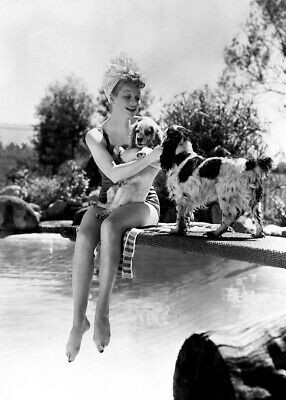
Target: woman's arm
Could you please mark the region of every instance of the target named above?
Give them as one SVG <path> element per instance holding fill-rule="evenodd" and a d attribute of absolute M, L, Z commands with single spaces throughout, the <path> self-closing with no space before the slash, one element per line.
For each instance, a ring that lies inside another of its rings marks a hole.
<path fill-rule="evenodd" d="M 152 149 L 147 147 L 143 147 L 142 149 L 134 148 L 128 148 L 124 150 L 125 149 L 121 148 L 122 150 L 119 155 L 120 155 L 121 160 L 125 163 L 136 160 L 137 159 L 145 157 L 148 154 L 152 152 Z"/>
<path fill-rule="evenodd" d="M 114 183 L 121 181 L 135 175 L 151 164 L 156 163 L 157 164 L 162 151 L 161 145 L 156 148 L 149 154 L 145 157 L 140 159 L 123 164 L 116 165 L 113 160 L 111 156 L 106 149 L 102 141 L 103 135 L 100 131 L 95 128 L 90 131 L 86 134 L 86 142 L 90 150 L 95 162 L 100 170 Z"/>

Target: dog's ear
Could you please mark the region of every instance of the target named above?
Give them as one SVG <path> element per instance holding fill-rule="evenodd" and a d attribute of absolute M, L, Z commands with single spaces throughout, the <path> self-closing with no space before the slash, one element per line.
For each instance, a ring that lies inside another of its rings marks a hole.
<path fill-rule="evenodd" d="M 163 134 L 162 141 L 164 142 L 167 138 L 168 128 L 165 128 L 167 129 L 163 130 Z"/>
<path fill-rule="evenodd" d="M 138 126 L 138 120 L 132 125 L 130 134 L 131 140 L 130 147 L 132 148 L 136 147 L 136 130 Z"/>
<path fill-rule="evenodd" d="M 273 168 L 273 160 L 269 157 L 265 157 L 267 158 L 262 158 L 257 161 L 259 166 L 263 171 L 268 172 Z"/>
<path fill-rule="evenodd" d="M 165 172 L 171 169 L 175 161 L 176 149 L 182 138 L 182 135 L 179 130 L 173 127 L 171 127 L 167 129 L 164 134 L 166 138 L 165 139 L 163 143 L 163 149 L 162 153 L 160 157 L 161 167 Z"/>
<path fill-rule="evenodd" d="M 155 147 L 159 145 L 162 145 L 163 139 L 163 133 L 159 126 L 157 127 L 155 127 L 154 130 L 152 143 L 152 147 Z"/>

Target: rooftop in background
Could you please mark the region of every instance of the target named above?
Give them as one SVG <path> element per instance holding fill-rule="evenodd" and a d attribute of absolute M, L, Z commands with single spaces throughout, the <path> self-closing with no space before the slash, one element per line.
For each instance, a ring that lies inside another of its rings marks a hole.
<path fill-rule="evenodd" d="M 19 144 L 19 145 L 23 143 L 28 144 L 29 144 L 35 133 L 33 126 L 29 124 L 22 124 L 4 123 L 0 123 L 0 143 L 1 143 L 5 146 L 11 144 L 9 143 Z"/>

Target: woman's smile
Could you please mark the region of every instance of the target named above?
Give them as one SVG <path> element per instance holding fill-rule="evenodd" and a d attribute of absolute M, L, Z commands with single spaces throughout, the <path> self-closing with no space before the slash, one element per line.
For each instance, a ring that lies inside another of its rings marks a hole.
<path fill-rule="evenodd" d="M 126 107 L 127 111 L 134 113 L 136 112 L 137 107 Z"/>

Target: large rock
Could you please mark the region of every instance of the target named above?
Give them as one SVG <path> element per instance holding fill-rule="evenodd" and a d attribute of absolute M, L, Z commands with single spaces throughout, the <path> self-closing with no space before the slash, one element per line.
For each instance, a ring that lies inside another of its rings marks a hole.
<path fill-rule="evenodd" d="M 59 199 L 54 202 L 55 203 L 50 204 L 47 210 L 47 215 L 49 219 L 59 219 L 63 218 L 68 207 L 67 202 L 63 200 Z"/>
<path fill-rule="evenodd" d="M 28 231 L 37 230 L 39 225 L 39 219 L 37 215 L 33 209 L 23 200 L 15 196 L 1 195 L 0 198 L 0 230 L 11 231 Z"/>
<path fill-rule="evenodd" d="M 69 228 L 72 224 L 72 220 L 50 220 L 48 221 L 41 221 L 39 225 L 39 232 L 42 233 L 61 233 L 63 229 L 68 227 Z"/>

